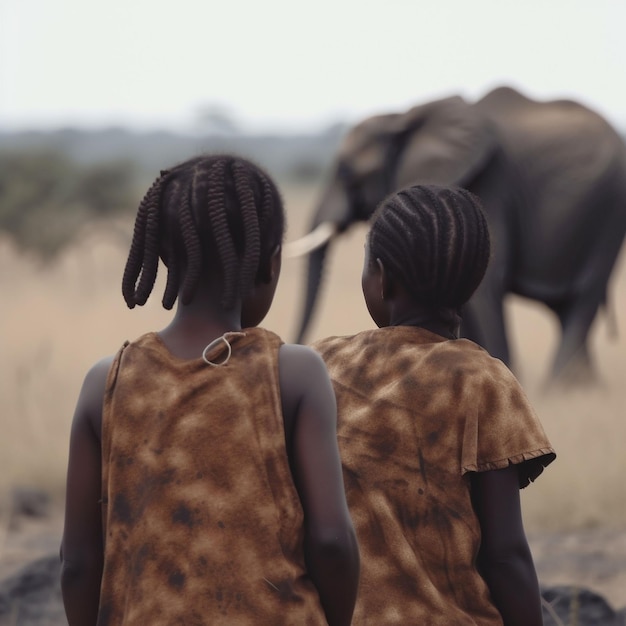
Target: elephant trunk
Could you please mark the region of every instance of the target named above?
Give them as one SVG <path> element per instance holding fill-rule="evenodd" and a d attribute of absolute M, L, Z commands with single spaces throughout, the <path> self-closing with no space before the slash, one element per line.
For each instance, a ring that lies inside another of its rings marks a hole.
<path fill-rule="evenodd" d="M 298 332 L 296 339 L 297 343 L 303 343 L 305 337 L 311 320 L 316 303 L 324 267 L 324 264 L 329 245 L 328 241 L 310 253 L 308 261 L 307 286 L 304 308 Z"/>
<path fill-rule="evenodd" d="M 331 241 L 349 225 L 352 221 L 351 217 L 354 212 L 344 185 L 338 174 L 333 179 L 324 191 L 311 225 L 308 235 L 288 246 L 288 254 L 294 256 L 309 253 L 304 307 L 296 339 L 297 343 L 302 343 L 305 337 L 313 315 L 320 287 L 327 252 Z"/>

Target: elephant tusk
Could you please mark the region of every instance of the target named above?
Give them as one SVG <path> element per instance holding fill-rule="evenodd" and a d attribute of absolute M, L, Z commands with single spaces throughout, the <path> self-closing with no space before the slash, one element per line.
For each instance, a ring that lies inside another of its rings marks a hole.
<path fill-rule="evenodd" d="M 295 258 L 303 256 L 317 249 L 329 241 L 338 230 L 336 224 L 329 222 L 321 222 L 314 230 L 302 237 L 292 242 L 285 244 L 283 248 L 283 256 L 286 258 Z"/>

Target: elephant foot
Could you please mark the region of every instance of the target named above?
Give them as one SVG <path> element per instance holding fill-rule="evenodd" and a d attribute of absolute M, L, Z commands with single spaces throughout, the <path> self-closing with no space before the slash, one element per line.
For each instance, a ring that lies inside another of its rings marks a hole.
<path fill-rule="evenodd" d="M 598 373 L 592 364 L 589 358 L 584 357 L 570 360 L 567 364 L 560 368 L 554 368 L 550 377 L 544 386 L 544 391 L 570 391 L 576 389 L 589 389 L 596 388 L 602 385 L 602 381 Z"/>

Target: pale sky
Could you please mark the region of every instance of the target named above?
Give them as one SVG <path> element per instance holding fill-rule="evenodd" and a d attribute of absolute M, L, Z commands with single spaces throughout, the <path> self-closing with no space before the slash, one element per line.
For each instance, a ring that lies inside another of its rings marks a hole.
<path fill-rule="evenodd" d="M 216 104 L 231 110 L 247 130 L 315 130 L 335 120 L 353 121 L 370 113 L 402 110 L 416 103 L 457 93 L 474 100 L 495 85 L 510 84 L 537 98 L 572 97 L 593 106 L 623 131 L 626 127 L 626 2 L 619 0 L 323 0 L 305 3 L 293 0 L 104 0 L 0 0 L 0 129 L 124 126 L 139 129 L 193 130 L 197 112 L 203 106 Z"/>

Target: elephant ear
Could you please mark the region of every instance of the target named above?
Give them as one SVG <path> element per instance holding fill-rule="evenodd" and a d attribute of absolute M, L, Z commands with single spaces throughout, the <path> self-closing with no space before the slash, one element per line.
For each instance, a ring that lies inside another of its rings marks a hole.
<path fill-rule="evenodd" d="M 349 164 L 354 179 L 361 181 L 370 176 L 380 171 L 387 157 L 389 143 L 395 140 L 398 130 L 405 126 L 401 121 L 404 115 L 395 113 L 371 116 L 362 121 L 351 129 L 344 138 L 338 152 L 338 162 Z"/>
<path fill-rule="evenodd" d="M 474 107 L 459 96 L 455 96 L 412 108 L 403 117 L 404 126 L 398 136 L 398 140 L 402 145 L 396 169 L 395 187 L 400 188 L 415 184 L 434 184 L 467 186 L 487 162 L 497 147 L 497 138 L 491 123 Z"/>

